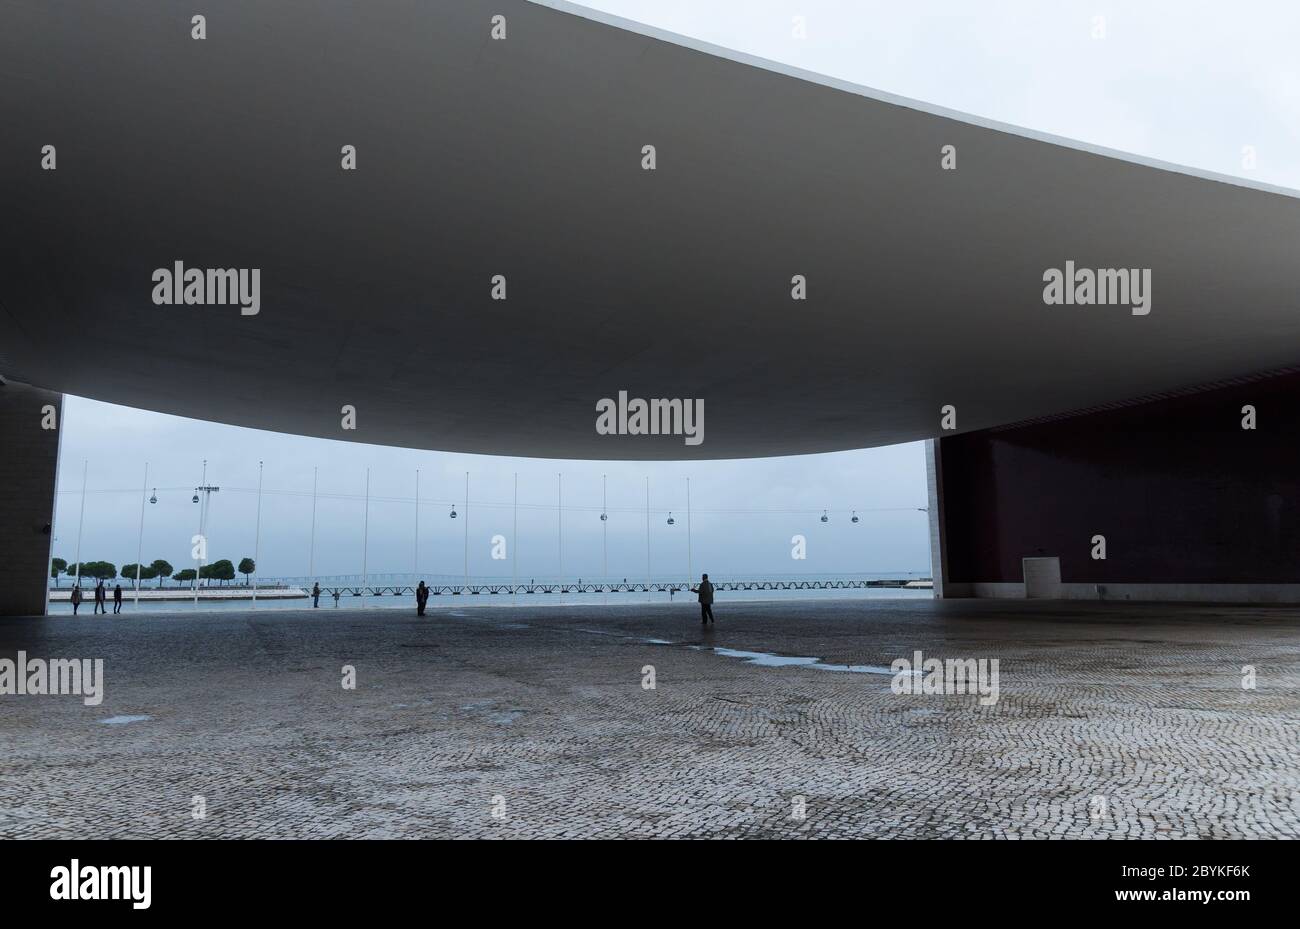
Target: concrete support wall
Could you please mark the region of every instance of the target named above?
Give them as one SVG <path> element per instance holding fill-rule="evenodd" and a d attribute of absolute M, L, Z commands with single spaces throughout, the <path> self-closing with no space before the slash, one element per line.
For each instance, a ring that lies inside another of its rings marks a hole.
<path fill-rule="evenodd" d="M 62 395 L 9 381 L 0 387 L 0 615 L 45 615 L 50 563 L 62 411 Z M 59 428 L 43 429 L 49 407 L 53 409 Z"/>
<path fill-rule="evenodd" d="M 970 592 L 962 584 L 950 588 L 946 540 L 946 524 L 944 510 L 942 446 L 940 440 L 933 439 L 926 442 L 926 458 L 930 544 L 934 597 L 938 599 L 955 596 L 970 596 Z"/>
<path fill-rule="evenodd" d="M 931 509 L 936 596 L 1024 597 L 1023 558 L 1060 558 L 1061 598 L 1104 600 L 1175 600 L 1213 602 L 1300 602 L 1300 375 L 1288 375 L 1250 380 L 1151 402 L 1035 424 L 957 435 L 935 440 L 926 460 L 932 476 Z M 1093 557 L 1098 535 L 1105 538 L 1105 558 Z"/>

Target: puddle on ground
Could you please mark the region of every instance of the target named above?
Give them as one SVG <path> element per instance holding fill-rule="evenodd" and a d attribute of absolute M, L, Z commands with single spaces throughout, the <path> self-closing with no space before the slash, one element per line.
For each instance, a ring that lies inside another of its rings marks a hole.
<path fill-rule="evenodd" d="M 714 653 L 726 657 L 739 658 L 749 663 L 767 667 L 780 667 L 796 665 L 810 665 L 819 663 L 820 659 L 813 657 L 794 657 L 780 656 L 768 653 L 746 651 L 726 648 L 717 647 L 713 649 Z"/>
<path fill-rule="evenodd" d="M 107 725 L 119 725 L 152 720 L 152 717 L 148 715 L 123 715 L 107 718 L 97 722 Z"/>
<path fill-rule="evenodd" d="M 498 725 L 511 725 L 524 715 L 525 711 L 518 709 L 509 709 L 489 711 L 489 708 L 500 706 L 497 700 L 484 700 L 461 705 L 462 711 L 482 712 L 486 719 Z"/>
<path fill-rule="evenodd" d="M 725 657 L 738 658 L 748 663 L 766 667 L 785 667 L 796 666 L 836 672 L 886 675 L 891 677 L 898 673 L 885 666 L 829 664 L 823 663 L 822 659 L 814 657 L 783 656 L 770 653 L 756 652 L 716 647 L 708 650 Z M 705 646 L 690 646 L 698 650 L 706 650 Z M 921 672 L 911 671 L 912 676 L 921 676 Z"/>
<path fill-rule="evenodd" d="M 896 673 L 886 666 L 828 664 L 816 657 L 789 656 L 719 647 L 710 647 L 699 645 L 687 645 L 692 650 L 711 651 L 724 657 L 737 658 L 749 663 L 765 667 L 787 667 L 796 666 L 843 673 L 874 674 L 893 677 Z M 680 643 L 657 638 L 641 638 L 608 631 L 585 628 L 577 628 L 578 632 L 639 641 L 646 644 L 663 645 L 675 645 Z M 903 672 L 916 677 L 924 676 L 922 671 Z"/>
<path fill-rule="evenodd" d="M 638 641 L 645 644 L 668 645 L 679 644 L 673 641 L 656 638 L 648 638 L 628 635 L 610 631 L 585 628 L 576 628 L 574 631 L 597 635 L 619 638 L 631 641 Z"/>

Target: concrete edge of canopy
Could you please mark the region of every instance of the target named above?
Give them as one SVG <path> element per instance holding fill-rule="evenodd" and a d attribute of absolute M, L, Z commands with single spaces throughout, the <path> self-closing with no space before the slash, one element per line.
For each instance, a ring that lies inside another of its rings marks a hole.
<path fill-rule="evenodd" d="M 698 52 L 891 105 L 985 129 L 1009 134 L 1094 155 L 1252 190 L 1300 199 L 1300 190 L 1196 168 L 1039 131 L 967 113 L 882 91 L 838 78 L 689 37 L 565 0 L 526 0 L 532 4 Z"/>

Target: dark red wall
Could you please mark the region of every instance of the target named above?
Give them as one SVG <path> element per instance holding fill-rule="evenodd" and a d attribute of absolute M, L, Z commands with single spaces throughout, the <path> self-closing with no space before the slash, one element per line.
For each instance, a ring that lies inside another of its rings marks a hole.
<path fill-rule="evenodd" d="M 941 440 L 949 577 L 953 583 L 1022 581 L 1022 556 L 1059 555 L 1063 582 L 1166 583 L 1300 583 L 1300 375 L 1287 375 L 1120 409 L 1023 427 L 959 435 Z M 1090 556 L 1092 535 L 1106 536 L 1107 560 L 1095 562 Z M 1257 429 L 1243 431 L 1241 408 L 1248 403 L 1257 409 Z"/>

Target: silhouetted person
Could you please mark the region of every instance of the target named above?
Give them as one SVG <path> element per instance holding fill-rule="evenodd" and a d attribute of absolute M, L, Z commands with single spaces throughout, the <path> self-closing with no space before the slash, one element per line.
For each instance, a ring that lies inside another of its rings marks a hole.
<path fill-rule="evenodd" d="M 340 594 L 340 590 L 336 589 L 333 593 L 333 598 L 335 602 L 335 607 L 338 608 L 339 606 Z"/>
<path fill-rule="evenodd" d="M 71 595 L 71 600 L 73 607 L 74 615 L 76 615 L 83 598 L 82 591 L 78 581 L 78 584 L 73 589 Z"/>
<path fill-rule="evenodd" d="M 424 616 L 429 594 L 429 590 L 421 579 L 415 591 L 415 595 L 417 607 L 417 616 Z"/>
<path fill-rule="evenodd" d="M 106 602 L 106 591 L 102 579 L 97 581 L 94 591 L 95 608 L 93 613 L 97 614 L 103 612 L 107 615 Z"/>
<path fill-rule="evenodd" d="M 708 574 L 704 573 L 698 587 L 690 588 L 690 592 L 698 594 L 698 599 L 701 606 L 702 624 L 714 622 L 712 605 L 714 598 L 714 588 L 708 578 Z"/>
<path fill-rule="evenodd" d="M 311 595 L 313 599 L 313 608 L 319 608 L 319 599 L 321 592 L 318 582 L 314 583 Z"/>
<path fill-rule="evenodd" d="M 118 614 L 121 612 L 122 604 L 122 589 L 119 582 L 119 584 L 115 585 L 113 596 L 114 600 L 114 614 Z"/>

